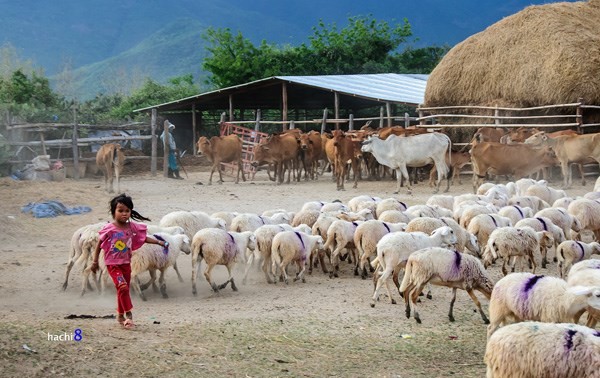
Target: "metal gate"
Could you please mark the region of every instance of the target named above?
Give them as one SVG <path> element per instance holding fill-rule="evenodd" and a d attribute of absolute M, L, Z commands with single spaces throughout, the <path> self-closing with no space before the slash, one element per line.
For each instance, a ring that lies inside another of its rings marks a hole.
<path fill-rule="evenodd" d="M 238 135 L 242 140 L 242 153 L 243 171 L 250 179 L 255 174 L 256 170 L 251 164 L 254 159 L 254 149 L 257 144 L 268 137 L 268 134 L 226 122 L 220 122 L 220 136 L 225 136 L 233 134 Z M 233 176 L 237 173 L 237 165 L 234 163 L 221 163 L 223 172 L 228 175 Z"/>

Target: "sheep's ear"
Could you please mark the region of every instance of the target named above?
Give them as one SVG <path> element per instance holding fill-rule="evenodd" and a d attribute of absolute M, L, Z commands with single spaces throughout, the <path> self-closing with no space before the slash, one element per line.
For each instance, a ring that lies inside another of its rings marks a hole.
<path fill-rule="evenodd" d="M 595 289 L 594 287 L 582 286 L 574 286 L 567 289 L 571 294 L 578 295 L 582 295 L 586 296 L 590 294 Z"/>

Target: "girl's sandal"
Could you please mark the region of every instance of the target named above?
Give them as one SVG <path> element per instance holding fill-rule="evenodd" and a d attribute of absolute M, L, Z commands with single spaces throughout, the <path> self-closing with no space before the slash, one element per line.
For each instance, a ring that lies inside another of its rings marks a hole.
<path fill-rule="evenodd" d="M 117 314 L 117 320 L 120 325 L 124 325 L 125 319 L 125 317 L 123 315 L 119 314 Z"/>
<path fill-rule="evenodd" d="M 125 329 L 130 329 L 130 330 L 135 328 L 135 326 L 132 319 L 128 318 L 122 323 Z"/>

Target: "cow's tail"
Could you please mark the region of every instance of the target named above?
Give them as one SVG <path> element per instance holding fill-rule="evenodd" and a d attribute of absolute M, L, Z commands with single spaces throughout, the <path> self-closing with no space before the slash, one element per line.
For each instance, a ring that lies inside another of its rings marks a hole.
<path fill-rule="evenodd" d="M 113 169 L 115 169 L 119 167 L 119 164 L 118 153 L 120 149 L 120 145 L 116 144 L 114 144 L 111 153 L 112 153 L 111 160 Z"/>

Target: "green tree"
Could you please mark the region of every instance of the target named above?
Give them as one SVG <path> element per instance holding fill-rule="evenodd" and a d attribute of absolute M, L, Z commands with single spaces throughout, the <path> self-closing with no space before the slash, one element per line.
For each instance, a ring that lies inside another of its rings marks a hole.
<path fill-rule="evenodd" d="M 398 60 L 398 65 L 403 66 L 406 70 L 406 72 L 427 74 L 431 72 L 443 57 L 450 49 L 450 46 L 444 45 L 446 46 L 431 46 L 423 48 L 414 49 L 409 47 L 396 57 Z"/>

